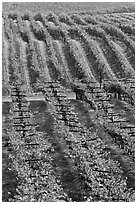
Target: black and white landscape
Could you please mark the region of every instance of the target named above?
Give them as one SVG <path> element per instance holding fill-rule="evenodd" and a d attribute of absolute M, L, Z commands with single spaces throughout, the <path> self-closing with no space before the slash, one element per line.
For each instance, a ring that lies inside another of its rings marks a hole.
<path fill-rule="evenodd" d="M 131 202 L 135 201 L 135 9 L 134 3 L 56 3 L 3 3 L 2 33 L 2 113 L 2 202 L 57 202 L 61 201 L 70 202 Z"/>

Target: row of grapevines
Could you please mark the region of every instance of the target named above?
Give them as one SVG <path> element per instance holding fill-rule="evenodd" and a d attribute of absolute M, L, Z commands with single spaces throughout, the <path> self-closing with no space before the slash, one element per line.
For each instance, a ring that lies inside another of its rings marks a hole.
<path fill-rule="evenodd" d="M 22 22 L 24 21 L 21 21 L 20 16 L 18 16 L 17 21 L 17 25 L 12 19 L 11 24 L 11 28 L 13 32 L 13 37 L 14 35 L 15 42 L 14 46 L 15 46 L 17 62 L 18 66 L 18 72 L 19 72 L 22 79 L 23 83 L 25 83 L 26 89 L 26 91 L 30 92 L 30 82 L 27 66 L 27 62 L 26 57 L 27 59 L 26 52 L 26 46 L 27 48 L 26 40 L 24 40 L 25 42 L 22 41 L 20 37 L 22 37 L 21 33 L 24 33 L 24 30 L 27 37 L 27 44 L 28 42 L 28 37 L 29 35 L 25 26 Z M 19 22 L 18 20 L 19 17 Z"/>
<path fill-rule="evenodd" d="M 25 108 L 23 107 L 19 109 L 19 105 L 22 106 L 26 105 L 22 102 L 17 103 L 16 100 L 18 99 L 17 96 L 13 100 L 13 104 L 12 108 L 13 114 L 13 128 L 9 135 L 10 137 L 11 143 L 16 154 L 9 156 L 12 158 L 14 166 L 18 173 L 18 177 L 20 181 L 17 190 L 17 194 L 14 199 L 9 201 L 30 202 L 36 202 L 63 201 L 67 196 L 63 190 L 60 186 L 56 181 L 56 176 L 52 166 L 52 159 L 48 152 L 52 148 L 49 136 L 40 132 L 36 132 L 33 126 L 34 122 L 33 115 L 28 111 L 28 107 Z M 25 122 L 25 129 L 21 131 L 21 127 Z M 25 130 L 29 130 L 24 135 L 23 134 Z M 18 110 L 18 113 L 14 112 Z M 28 119 L 25 118 L 28 117 Z M 16 126 L 21 126 L 19 127 Z"/>
<path fill-rule="evenodd" d="M 130 137 L 129 133 L 130 133 L 129 129 L 128 128 L 128 124 L 129 126 L 132 124 L 125 123 L 125 126 L 127 126 L 127 129 L 121 129 L 122 126 L 120 128 L 120 122 L 119 125 L 115 123 L 115 122 L 111 124 L 107 122 L 108 120 L 108 119 L 107 117 L 105 126 L 107 130 L 112 136 L 113 137 L 115 137 L 116 142 L 121 148 L 125 150 L 126 154 L 128 154 L 133 162 L 135 158 L 135 139 L 134 137 Z M 122 123 L 122 118 L 117 116 L 117 120 L 120 121 L 121 121 L 121 125 Z M 123 124 L 124 126 L 124 123 Z"/>
<path fill-rule="evenodd" d="M 102 50 L 99 45 L 95 40 L 92 40 L 86 32 L 78 28 L 79 32 L 81 32 L 82 37 L 85 44 L 89 47 L 89 51 L 93 54 L 96 60 L 94 61 L 96 62 L 98 67 L 96 71 L 97 71 L 99 74 L 101 70 L 103 74 L 104 73 L 105 76 L 109 78 L 113 77 L 114 80 L 116 78 L 114 73 L 112 72 L 111 68 L 108 63 L 106 59 L 103 54 Z"/>
<path fill-rule="evenodd" d="M 44 76 L 45 76 L 47 80 L 51 81 L 51 77 L 49 73 L 49 68 L 48 70 L 46 55 L 46 51 L 44 43 L 40 41 L 39 44 L 37 43 L 39 46 L 38 45 L 39 50 L 38 48 L 39 54 L 41 56 L 41 60 L 40 60 L 42 64 L 43 62 L 43 70 L 41 71 L 44 71 Z"/>
<path fill-rule="evenodd" d="M 70 50 L 70 54 L 71 52 L 75 58 L 77 65 L 76 75 L 79 77 L 80 75 L 80 78 L 86 77 L 91 80 L 96 81 L 87 63 L 86 62 L 84 54 L 83 54 L 84 52 L 80 44 L 78 44 L 80 43 L 74 40 L 68 40 L 68 45 Z"/>
<path fill-rule="evenodd" d="M 47 61 L 48 59 L 47 65 L 48 63 L 49 70 L 51 70 L 51 74 L 53 75 L 51 75 L 54 79 L 60 77 L 61 77 L 60 74 L 59 68 L 58 67 L 58 63 L 57 59 L 55 55 L 54 48 L 52 42 L 53 41 L 52 38 L 47 31 L 48 30 L 44 27 L 40 26 L 40 24 L 32 19 L 31 18 L 30 24 L 31 28 L 34 33 L 34 34 L 38 39 L 39 40 L 43 40 L 46 46 L 46 50 L 48 57 Z M 42 38 L 40 37 L 43 36 Z"/>
<path fill-rule="evenodd" d="M 96 55 L 94 54 L 95 59 L 93 61 L 95 61 L 97 64 L 97 61 L 98 60 L 101 61 L 105 60 L 105 59 L 101 50 L 99 46 L 96 42 L 96 41 L 90 39 L 88 35 L 78 27 L 76 26 L 69 28 L 69 30 L 68 30 L 70 34 L 70 36 L 74 38 L 78 38 L 79 39 L 81 43 L 88 44 L 88 48 L 87 50 L 89 53 L 89 48 L 93 54 L 93 48 L 91 47 L 95 47 L 96 44 L 96 46 L 98 51 L 101 55 L 102 56 L 101 58 L 102 60 L 96 56 L 97 55 L 97 51 L 96 54 Z M 104 69 L 105 72 L 107 72 L 107 75 L 110 76 L 110 72 L 114 78 L 114 75 L 111 70 L 107 62 L 108 61 L 105 61 L 104 65 L 102 67 L 104 66 L 108 68 L 106 70 Z M 93 57 L 93 56 L 91 57 L 90 55 L 90 58 L 88 57 L 89 60 L 91 61 L 91 60 Z M 99 73 L 96 69 L 95 72 L 97 71 L 97 75 Z M 85 49 L 86 49 L 85 45 L 84 48 Z M 98 59 L 96 60 L 96 57 Z"/>
<path fill-rule="evenodd" d="M 8 87 L 9 81 L 9 63 L 8 59 L 9 57 L 9 53 L 8 51 L 9 47 L 8 43 L 5 38 L 4 32 L 3 30 L 2 36 L 3 40 L 2 38 L 2 75 L 4 83 L 7 84 Z"/>
<path fill-rule="evenodd" d="M 123 149 L 125 149 L 126 153 L 130 156 L 130 154 L 133 160 L 134 158 L 134 141 L 135 143 L 134 138 L 129 137 L 130 129 L 128 129 L 128 124 L 129 126 L 131 125 L 132 127 L 132 124 L 128 123 L 128 121 L 126 122 L 122 122 L 126 119 L 123 119 L 123 116 L 119 115 L 115 110 L 109 108 L 108 112 L 106 114 L 105 110 L 102 118 L 102 120 L 100 115 L 100 119 L 105 122 L 103 122 L 103 123 L 105 127 L 112 136 L 112 138 L 114 138 L 116 143 Z M 96 103 L 97 107 L 99 102 L 100 103 L 102 104 L 102 109 L 100 110 L 101 112 L 106 109 L 105 108 L 104 102 L 102 102 L 102 98 L 100 98 Z M 127 130 L 126 128 L 125 130 L 120 127 L 122 127 L 122 123 L 126 125 L 124 126 L 127 126 Z M 108 106 L 112 105 L 108 102 L 107 105 Z M 108 100 L 107 99 L 106 96 L 104 99 Z M 115 115 L 113 118 L 113 114 Z M 97 98 L 93 99 L 96 100 Z"/>
<path fill-rule="evenodd" d="M 3 30 L 5 34 L 5 36 L 7 39 L 8 40 L 11 38 L 12 32 L 10 28 L 10 18 L 9 20 L 8 15 L 4 15 L 3 18 Z"/>
<path fill-rule="evenodd" d="M 27 47 L 26 43 L 20 40 L 18 40 L 18 42 L 20 45 L 20 65 L 23 79 L 25 83 L 26 89 L 27 92 L 29 92 L 27 93 L 32 92 L 30 85 L 29 70 L 28 72 L 27 66 L 27 62 L 26 51 L 26 47 Z"/>
<path fill-rule="evenodd" d="M 123 18 L 120 16 L 119 17 L 117 13 L 117 15 L 111 14 L 105 14 L 104 17 L 106 17 L 106 18 L 109 22 L 109 18 L 113 23 L 113 20 L 115 24 L 115 22 L 118 23 L 127 23 L 127 20 Z"/>
<path fill-rule="evenodd" d="M 109 49 L 108 53 L 104 53 L 106 58 L 108 59 L 110 53 L 112 53 L 111 59 L 110 59 L 109 63 L 113 63 L 112 58 L 113 56 L 115 60 L 116 58 L 119 63 L 119 65 L 118 65 L 122 70 L 121 69 L 121 74 L 123 74 L 123 71 L 128 72 L 130 72 L 133 76 L 133 69 L 122 52 L 119 48 L 117 48 L 118 45 L 111 40 L 101 28 L 98 29 L 97 27 L 88 27 L 87 29 L 86 27 L 86 32 L 87 32 L 91 35 L 96 35 L 100 37 L 104 40 L 104 45 L 102 49 L 102 51 L 105 45 L 105 48 L 107 44 L 107 50 L 109 47 Z M 116 68 L 115 65 L 113 70 L 115 73 L 116 69 Z M 120 69 L 116 71 L 119 72 L 120 72 L 120 70 Z M 113 67 L 112 64 L 111 67 Z"/>
<path fill-rule="evenodd" d="M 28 55 L 29 53 L 28 60 L 29 60 L 28 65 L 28 67 L 31 62 L 32 66 L 30 67 L 34 69 L 31 69 L 32 73 L 32 76 L 36 76 L 32 78 L 34 79 L 35 77 L 35 82 L 32 79 L 32 84 L 35 83 L 36 81 L 38 76 L 38 72 L 43 75 L 44 74 L 45 78 L 48 80 L 50 80 L 51 77 L 50 76 L 49 71 L 47 67 L 47 57 L 45 60 L 45 47 L 43 42 L 38 42 L 33 35 L 30 30 L 29 25 L 33 31 L 35 36 L 37 35 L 37 38 L 42 41 L 43 40 L 44 42 L 44 33 L 42 29 L 42 28 L 39 23 L 33 21 L 32 17 L 29 17 L 30 24 L 28 21 L 27 25 L 24 25 L 26 27 L 28 40 Z M 35 70 L 36 70 L 36 73 L 33 72 L 35 71 L 32 70 Z M 30 60 L 30 55 L 31 53 L 31 58 Z M 25 24 L 24 21 L 23 19 L 23 23 Z M 44 69 L 44 73 L 43 72 Z M 30 49 L 30 52 L 29 51 Z M 30 68 L 29 69 L 30 71 Z"/>
<path fill-rule="evenodd" d="M 106 32 L 106 33 L 111 35 L 112 36 L 117 37 L 117 38 L 122 40 L 127 46 L 128 47 L 129 47 L 134 54 L 135 50 L 135 46 L 133 41 L 124 33 L 118 28 L 114 26 L 102 24 L 100 24 L 100 28 L 101 26 Z"/>
<path fill-rule="evenodd" d="M 117 21 L 114 17 L 114 20 L 111 16 L 111 18 L 109 18 L 104 15 L 100 15 L 98 16 L 99 15 L 95 16 L 95 19 L 99 22 L 101 22 L 105 24 L 112 24 L 110 25 L 114 24 L 117 25 L 118 21 L 118 19 Z"/>
<path fill-rule="evenodd" d="M 89 16 L 91 15 L 85 14 L 87 15 L 83 16 L 83 20 L 87 23 L 89 24 L 96 25 L 99 23 L 95 18 L 96 17 Z"/>
<path fill-rule="evenodd" d="M 69 146 L 71 150 L 71 154 L 68 152 L 77 164 L 86 181 L 92 189 L 91 194 L 86 197 L 86 200 L 94 201 L 98 201 L 129 200 L 128 195 L 129 197 L 128 191 L 126 188 L 126 180 L 121 177 L 122 173 L 122 170 L 118 163 L 111 159 L 109 153 L 104 152 L 105 145 L 100 139 L 96 133 L 91 135 L 85 128 L 80 125 L 76 128 L 77 132 L 73 132 L 73 131 L 69 123 L 68 128 L 61 122 L 57 120 L 54 128 L 56 132 L 59 132 L 59 136 L 69 142 Z M 69 108 L 68 101 L 64 101 L 62 100 L 61 104 L 57 106 L 65 105 L 65 109 L 64 107 L 63 111 L 67 110 L 66 111 L 66 119 L 71 120 L 71 119 L 75 120 L 76 113 L 73 114 L 73 110 Z M 53 109 L 57 112 L 61 110 Z M 73 116 L 70 118 L 69 113 Z M 55 117 L 56 113 L 53 113 Z M 81 133 L 83 129 L 84 133 Z M 111 180 L 108 178 L 111 177 Z M 103 178 L 105 175 L 105 179 Z M 119 187 L 120 184 L 120 189 Z"/>
<path fill-rule="evenodd" d="M 24 20 L 23 20 L 21 15 L 18 15 L 17 20 L 17 24 L 20 35 L 20 36 L 24 42 L 25 41 L 27 43 L 29 43 L 30 36 L 29 35 L 27 27 Z"/>
<path fill-rule="evenodd" d="M 103 90 L 101 93 L 99 90 L 96 90 L 100 92 L 99 96 L 98 98 L 98 94 L 96 92 L 89 95 L 95 95 L 90 97 L 96 104 L 98 109 L 97 113 L 98 119 L 100 122 L 99 124 L 102 124 L 105 128 L 106 129 L 109 136 L 105 135 L 104 141 L 107 141 L 107 146 L 110 146 L 109 148 L 111 149 L 111 145 L 112 145 L 112 152 L 113 150 L 113 146 L 114 142 L 116 145 L 114 148 L 116 152 L 119 156 L 118 155 L 116 160 L 118 160 L 120 162 L 123 167 L 123 170 L 126 171 L 127 176 L 128 178 L 128 182 L 132 181 L 132 183 L 130 185 L 131 188 L 134 188 L 134 155 L 135 157 L 134 152 L 135 151 L 134 144 L 135 144 L 134 137 L 131 137 L 129 136 L 130 130 L 128 132 L 128 126 L 126 130 L 122 129 L 121 130 L 121 125 L 129 125 L 128 122 L 126 123 L 122 121 L 126 120 L 115 111 L 117 110 L 114 110 L 111 108 L 111 104 L 107 101 L 108 97 L 106 94 L 103 94 Z M 112 137 L 113 140 L 111 141 L 108 137 Z M 118 149 L 117 146 L 118 145 L 121 149 Z M 127 162 L 129 162 L 129 165 L 127 165 Z M 109 145 L 109 140 L 110 140 L 110 144 Z M 103 135 L 103 131 L 101 134 Z M 134 131 L 133 128 L 132 131 Z M 100 106 L 101 103 L 101 108 Z M 122 152 L 120 153 L 117 152 Z M 106 111 L 107 109 L 107 113 Z M 114 117 L 113 115 L 114 113 Z"/>
<path fill-rule="evenodd" d="M 70 15 L 70 16 L 64 13 L 61 13 L 59 16 L 59 21 L 58 23 L 61 23 L 59 22 L 63 23 L 67 24 L 68 26 L 79 25 L 83 25 L 83 26 L 87 25 L 87 22 L 83 19 L 82 19 L 80 15 L 76 14 L 74 14 Z"/>
<path fill-rule="evenodd" d="M 71 50 L 70 50 L 70 52 L 73 52 L 73 54 L 75 57 L 78 64 L 78 65 L 81 65 L 81 63 L 79 62 L 79 56 L 77 56 L 77 52 L 75 52 L 74 45 L 73 45 L 74 43 L 73 42 L 71 43 L 71 40 L 68 40 L 68 37 L 66 36 L 67 37 L 67 42 Z M 82 67 L 81 68 L 82 70 L 85 70 L 89 72 L 87 68 L 86 69 L 83 69 L 83 67 L 85 63 L 82 63 Z M 90 77 L 94 79 L 94 77 L 93 76 L 91 77 L 91 73 L 90 73 Z M 59 24 L 59 21 L 57 25 Z M 79 68 L 78 70 L 80 70 Z M 83 58 L 83 57 L 82 57 Z M 83 61 L 83 60 L 82 61 Z M 80 67 L 79 67 L 80 68 Z M 89 75 L 89 74 L 88 75 Z"/>
<path fill-rule="evenodd" d="M 3 32 L 5 36 L 5 37 L 7 40 L 8 47 L 9 53 L 7 61 L 8 60 L 9 79 L 9 83 L 12 83 L 13 79 L 14 81 L 15 74 L 14 74 L 16 69 L 17 72 L 17 64 L 15 56 L 15 50 L 13 45 L 14 43 L 14 39 L 11 28 L 11 21 L 8 17 L 8 15 L 4 15 L 3 20 Z"/>
<path fill-rule="evenodd" d="M 17 71 L 16 69 L 17 73 L 21 73 L 20 62 L 20 45 L 18 39 L 18 30 L 17 26 L 13 20 L 10 20 L 10 26 L 12 31 L 13 39 L 13 44 L 15 51 L 15 55 L 17 66 Z"/>
<path fill-rule="evenodd" d="M 121 17 L 127 20 L 132 21 L 130 20 L 135 20 L 135 16 L 132 14 L 128 13 L 124 13 L 120 15 Z"/>
<path fill-rule="evenodd" d="M 28 72 L 29 74 L 30 80 L 30 84 L 33 89 L 35 84 L 37 80 L 37 79 L 40 75 L 39 64 L 38 56 L 36 50 L 37 52 L 36 46 L 37 42 L 34 37 L 30 30 L 29 25 L 29 21 L 25 21 L 22 26 L 23 26 L 23 30 L 25 27 L 26 31 L 26 35 L 25 33 L 27 39 L 26 50 L 27 67 Z M 25 20 L 21 20 L 23 21 Z M 22 35 L 21 36 L 22 38 Z"/>
<path fill-rule="evenodd" d="M 102 110 L 104 110 L 106 105 L 105 104 L 108 98 L 104 91 L 104 95 L 103 95 L 98 98 L 95 93 L 92 94 L 96 97 L 92 100 L 95 100 L 96 102 L 97 107 L 100 106 L 100 102 L 102 105 L 101 104 L 102 108 L 101 110 L 99 107 L 99 111 L 104 112 L 102 119 L 100 118 L 103 122 L 106 128 L 112 132 L 113 132 L 112 137 L 116 138 L 115 139 L 115 143 L 120 142 L 119 144 L 122 148 L 126 150 L 126 151 L 130 156 L 130 153 L 133 157 L 134 159 L 134 147 L 133 149 L 134 142 L 134 138 L 130 138 L 128 133 L 131 131 L 127 129 L 124 130 L 122 129 L 121 128 L 122 121 L 126 120 L 124 119 L 118 114 L 117 114 L 115 110 L 109 108 L 107 115 L 106 112 Z M 115 117 L 111 116 L 111 113 L 113 114 L 113 113 L 117 115 Z M 108 102 L 107 105 L 108 106 L 112 105 Z M 127 123 L 125 126 L 132 125 Z M 116 89 L 116 85 L 114 85 L 115 87 Z M 111 120 L 112 118 L 112 122 L 111 124 Z M 116 121 L 117 123 L 113 122 Z M 104 101 L 101 100 L 103 99 Z M 110 111 L 110 115 L 109 113 Z M 122 93 L 121 94 L 122 96 Z"/>
<path fill-rule="evenodd" d="M 134 94 L 131 90 L 133 89 L 131 89 L 132 85 L 129 84 L 131 83 L 126 80 L 119 80 L 119 82 L 115 81 L 109 81 L 107 84 L 105 81 L 103 82 L 104 86 L 104 88 L 106 91 L 107 92 L 112 93 L 116 93 L 120 96 L 118 98 L 123 101 L 125 101 L 130 104 L 133 105 L 134 105 Z"/>
<path fill-rule="evenodd" d="M 76 137 L 77 139 L 78 135 L 77 137 L 73 136 L 74 138 L 73 142 L 77 140 Z M 81 134 L 80 139 L 81 140 L 83 140 L 83 138 L 81 138 L 82 136 Z M 88 135 L 86 139 L 89 138 L 89 135 Z M 72 109 L 70 112 L 73 113 Z M 80 134 L 80 129 L 79 132 Z M 76 115 L 75 113 L 74 115 Z M 83 141 L 82 142 L 83 144 Z M 99 141 L 98 140 L 98 142 L 99 142 Z M 83 145 L 82 144 L 82 146 L 83 146 Z M 80 151 L 80 150 L 79 149 L 79 151 Z"/>
<path fill-rule="evenodd" d="M 63 51 L 63 44 L 60 42 L 56 40 L 55 41 L 54 39 L 53 44 L 55 50 L 59 65 L 60 69 L 60 70 L 62 77 L 63 78 L 67 81 L 66 82 L 70 83 L 71 81 L 71 74 L 68 68 L 65 57 Z"/>
<path fill-rule="evenodd" d="M 34 41 L 35 53 L 37 57 L 38 65 L 38 69 L 41 76 L 44 76 L 47 81 L 50 81 L 51 79 L 49 72 L 49 70 L 47 66 L 46 59 L 47 61 L 46 56 L 45 47 L 43 42 L 41 41 Z"/>
<path fill-rule="evenodd" d="M 83 19 L 82 18 L 80 15 L 76 14 L 72 14 L 70 17 L 74 22 L 75 23 L 79 25 L 87 25 L 87 22 Z"/>
<path fill-rule="evenodd" d="M 95 81 L 94 77 L 91 72 L 91 71 L 88 66 L 88 65 L 85 60 L 85 56 L 83 56 L 83 52 L 80 51 L 81 47 L 79 48 L 80 44 L 79 46 L 76 45 L 76 41 L 71 40 L 66 31 L 63 30 L 65 29 L 61 29 L 61 33 L 63 33 L 63 43 L 65 40 L 65 46 L 67 46 L 67 53 L 69 49 L 69 51 L 71 58 L 71 60 L 73 60 L 73 66 L 75 66 L 75 70 L 76 71 L 72 70 L 72 66 L 70 69 L 71 71 L 75 76 L 75 73 L 79 74 L 80 79 L 82 76 L 86 76 L 94 81 Z M 70 63 L 68 60 L 68 64 Z M 69 61 L 70 59 L 70 58 L 68 59 Z M 82 60 L 79 60 L 80 59 Z"/>
<path fill-rule="evenodd" d="M 31 87 L 36 81 L 38 76 L 38 64 L 37 57 L 35 53 L 34 40 L 33 36 L 28 27 L 28 22 L 22 19 L 23 17 L 19 15 L 18 14 L 17 20 L 17 24 L 19 32 L 21 39 L 27 44 L 23 45 L 25 43 L 21 42 L 24 48 L 24 54 L 23 55 L 24 57 L 26 53 L 26 62 L 24 68 L 26 74 L 29 75 L 30 79 L 29 79 Z M 26 73 L 27 71 L 28 73 L 28 74 Z M 25 61 L 25 58 L 24 59 Z"/>
<path fill-rule="evenodd" d="M 121 37 L 119 37 L 121 42 L 123 43 L 123 41 L 126 46 L 126 52 L 128 53 L 125 53 L 127 58 L 130 58 L 129 60 L 130 62 L 133 66 L 134 68 L 134 62 L 133 57 L 131 58 L 130 59 L 131 52 L 133 56 L 134 55 L 134 51 L 132 50 L 134 50 L 133 46 L 134 48 L 133 41 L 132 43 L 130 39 L 126 34 L 122 33 L 122 31 L 118 31 L 120 29 L 116 28 L 116 27 L 114 28 L 118 30 L 116 31 L 119 32 L 120 32 Z M 82 29 L 84 29 L 91 35 L 93 35 L 101 37 L 101 34 L 103 39 L 104 37 L 105 41 L 107 37 L 109 42 L 112 39 L 106 35 L 109 34 L 107 30 L 107 33 L 104 32 L 104 27 L 102 27 L 102 25 L 99 29 L 96 25 L 95 27 L 93 26 L 82 26 Z M 133 45 L 132 49 L 130 45 L 129 47 L 129 43 Z M 123 35 L 125 36 L 125 40 L 124 37 L 122 39 L 122 34 Z M 116 35 L 115 33 L 114 37 L 117 36 L 118 38 L 118 34 Z M 105 29 L 108 29 L 106 25 L 105 28 Z M 109 27 L 112 27 L 110 24 Z M 101 27 L 103 28 L 102 30 Z M 127 39 L 127 43 L 126 41 Z"/>
<path fill-rule="evenodd" d="M 58 36 L 57 40 L 60 40 L 62 43 L 62 48 L 61 50 L 59 49 L 61 52 L 60 51 L 60 56 L 63 60 L 64 66 L 65 64 L 64 70 L 65 68 L 65 72 L 67 72 L 67 77 L 68 75 L 69 81 L 70 81 L 73 75 L 74 77 L 75 73 L 75 72 L 73 68 L 74 66 L 77 67 L 75 57 L 71 52 L 70 49 L 70 41 L 71 39 L 69 38 L 67 33 L 65 29 L 59 21 L 58 24 L 57 24 L 59 28 L 58 30 L 54 30 L 55 32 L 55 38 L 56 38 L 58 34 Z M 49 29 L 48 30 L 50 34 L 54 38 L 53 30 Z M 69 57 L 67 58 L 66 59 L 66 55 L 68 55 L 69 53 Z M 67 64 L 66 62 L 67 60 Z"/>
<path fill-rule="evenodd" d="M 8 41 L 9 43 L 9 63 L 10 79 L 10 83 L 12 83 L 18 76 L 21 79 L 19 64 L 19 48 L 17 42 L 17 37 L 16 32 L 15 34 L 12 30 L 12 27 L 10 28 L 12 33 Z"/>
<path fill-rule="evenodd" d="M 113 53 L 116 53 L 116 55 L 119 60 L 120 66 L 121 64 L 121 69 L 122 69 L 121 71 L 125 77 L 130 77 L 134 78 L 134 71 L 130 64 L 122 52 L 121 53 L 120 46 L 115 43 L 111 41 L 110 40 L 109 44 L 111 47 L 111 51 L 112 49 Z"/>
<path fill-rule="evenodd" d="M 61 60 L 63 63 L 63 68 L 61 69 L 60 63 L 59 66 L 60 70 L 64 79 L 66 74 L 67 78 L 67 79 L 64 80 L 68 80 L 70 82 L 72 76 L 71 75 L 69 71 L 66 63 L 66 59 L 64 57 L 64 52 L 63 54 L 64 48 L 64 43 L 67 43 L 67 33 L 64 28 L 63 28 L 61 23 L 59 21 L 57 22 L 56 23 L 57 26 L 56 29 L 51 29 L 53 28 L 47 27 L 47 28 L 50 34 L 54 39 L 55 37 L 55 41 L 53 41 L 53 45 L 57 55 L 57 59 Z M 62 41 L 62 47 L 61 45 L 58 40 Z M 45 23 L 44 22 L 44 26 L 46 26 L 49 24 Z M 58 47 L 58 51 L 56 51 L 56 46 Z M 58 54 L 59 51 L 59 56 Z M 57 41 L 56 39 L 57 37 Z"/>
<path fill-rule="evenodd" d="M 73 66 L 77 67 L 74 69 L 76 69 L 74 74 L 77 73 L 78 73 L 79 77 L 82 77 L 83 76 L 82 71 L 82 67 L 80 65 L 78 57 L 76 55 L 76 51 L 74 54 L 74 46 L 72 42 L 71 44 L 71 38 L 70 40 L 66 32 L 63 34 L 64 39 L 65 37 L 65 42 L 67 45 L 67 49 L 69 49 L 69 51 L 71 54 L 71 60 L 73 60 L 74 65 Z M 71 69 L 72 71 L 72 68 Z"/>
<path fill-rule="evenodd" d="M 57 170 L 56 168 L 57 175 L 57 179 L 60 180 L 61 184 L 71 200 L 72 201 L 85 201 L 84 196 L 86 196 L 86 189 L 83 188 L 86 187 L 85 182 L 81 180 L 80 169 L 75 166 L 74 161 L 74 160 L 76 156 L 74 153 L 73 154 L 66 144 L 67 143 L 68 145 L 68 141 L 66 138 L 69 133 L 67 127 L 64 128 L 64 122 L 62 122 L 57 118 L 59 118 L 58 111 L 60 111 L 60 107 L 57 108 L 58 101 L 58 92 L 55 98 L 54 94 L 58 90 L 60 89 L 52 88 L 43 87 L 43 92 L 45 89 L 45 96 L 46 100 L 48 94 L 48 99 L 50 99 L 50 103 L 49 110 L 53 116 L 54 118 L 54 136 L 60 145 L 58 145 L 59 147 L 59 153 L 58 160 L 62 160 L 63 159 L 62 163 L 58 162 L 56 162 Z M 42 86 L 44 86 L 44 83 L 42 83 Z M 50 92 L 53 92 L 52 96 Z M 63 94 L 59 93 L 59 96 Z M 54 137 L 54 141 L 55 143 L 55 139 Z M 62 107 L 61 110 L 63 111 Z M 66 162 L 66 163 L 63 162 L 67 161 Z M 69 179 L 67 178 L 70 177 Z"/>
<path fill-rule="evenodd" d="M 74 24 L 74 23 L 67 14 L 63 13 L 59 14 L 59 18 L 58 16 L 60 22 L 62 22 L 70 26 Z"/>
<path fill-rule="evenodd" d="M 52 167 L 52 160 L 49 156 L 47 152 L 51 148 L 51 144 L 42 136 L 42 133 L 34 133 L 36 134 L 34 135 L 32 141 L 30 136 L 28 134 L 27 139 L 31 142 L 28 144 L 24 142 L 22 138 L 20 138 L 20 135 L 15 133 L 13 130 L 10 135 L 10 138 L 12 142 L 12 146 L 13 146 L 16 153 L 16 156 L 12 156 L 13 162 L 14 165 L 18 173 L 18 176 L 20 180 L 20 184 L 17 189 L 18 194 L 13 201 L 24 202 L 49 202 L 51 201 L 56 202 L 61 200 L 63 201 L 66 197 L 65 193 L 64 193 L 62 188 L 57 184 L 56 180 L 56 176 Z M 29 144 L 34 144 L 32 146 Z"/>

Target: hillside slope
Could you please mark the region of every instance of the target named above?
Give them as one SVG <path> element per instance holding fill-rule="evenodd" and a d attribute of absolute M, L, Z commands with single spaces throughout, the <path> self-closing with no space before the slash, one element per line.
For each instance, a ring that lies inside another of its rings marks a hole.
<path fill-rule="evenodd" d="M 17 12 L 11 13 L 7 12 L 3 13 L 3 23 L 2 42 L 3 50 L 2 54 L 3 114 L 3 201 L 23 202 L 43 202 L 60 201 L 71 202 L 118 201 L 131 202 L 135 200 L 135 106 L 135 13 L 131 11 L 119 12 L 97 14 L 93 15 L 87 12 L 83 13 L 71 14 L 50 12 L 46 14 L 38 13 L 21 13 Z"/>

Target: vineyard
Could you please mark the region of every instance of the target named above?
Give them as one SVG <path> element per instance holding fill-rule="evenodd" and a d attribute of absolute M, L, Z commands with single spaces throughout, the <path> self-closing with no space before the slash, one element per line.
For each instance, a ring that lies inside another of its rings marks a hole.
<path fill-rule="evenodd" d="M 106 202 L 119 201 L 130 202 L 135 201 L 135 80 L 135 13 L 131 12 L 111 13 L 91 15 L 86 13 L 78 14 L 73 14 L 48 12 L 47 14 L 37 13 L 33 14 L 27 13 L 10 13 L 4 12 L 2 18 L 2 68 L 3 120 L 2 151 L 3 155 L 2 159 L 2 193 L 3 201 L 18 202 L 57 202 L 61 201 L 70 202 L 96 202 L 101 201 Z"/>

